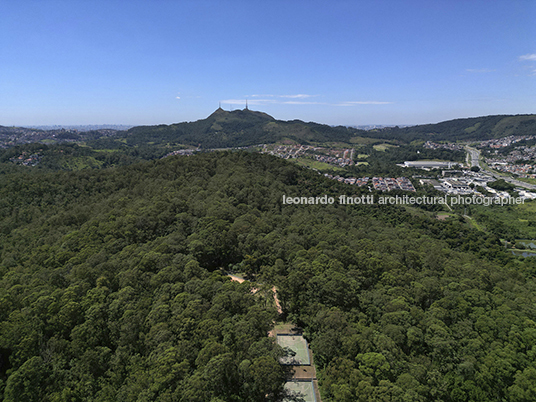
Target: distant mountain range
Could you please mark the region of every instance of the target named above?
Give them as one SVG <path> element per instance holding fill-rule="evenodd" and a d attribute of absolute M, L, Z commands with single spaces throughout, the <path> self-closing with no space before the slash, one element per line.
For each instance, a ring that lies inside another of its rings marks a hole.
<path fill-rule="evenodd" d="M 62 130 L 60 129 L 69 130 L 75 130 L 81 132 L 109 129 L 122 131 L 123 130 L 127 130 L 133 127 L 133 125 L 113 124 L 101 124 L 99 125 L 42 125 L 26 126 L 27 128 L 38 129 L 47 131 L 52 130 Z"/>
<path fill-rule="evenodd" d="M 498 115 L 450 120 L 445 122 L 407 127 L 387 127 L 364 130 L 352 127 L 327 125 L 297 120 L 287 121 L 278 120 L 265 113 L 248 109 L 229 111 L 219 108 L 208 117 L 194 122 L 184 122 L 170 125 L 142 126 L 132 127 L 128 131 L 104 129 L 82 132 L 74 130 L 54 130 L 46 131 L 28 128 L 6 127 L 0 126 L 0 146 L 7 146 L 47 140 L 55 142 L 85 142 L 91 145 L 102 148 L 122 146 L 166 146 L 187 145 L 205 148 L 222 148 L 248 146 L 258 144 L 280 142 L 295 142 L 303 144 L 334 142 L 350 143 L 361 137 L 399 142 L 423 141 L 463 141 L 484 140 L 514 135 L 527 135 L 536 134 L 536 115 Z"/>
<path fill-rule="evenodd" d="M 484 140 L 512 135 L 523 135 L 536 134 L 536 115 L 500 115 L 458 119 L 438 123 L 406 127 L 387 127 L 365 130 L 343 126 L 331 126 L 298 120 L 286 121 L 277 120 L 268 114 L 246 109 L 242 110 L 228 111 L 219 108 L 204 120 L 167 125 L 134 127 L 126 132 L 126 141 L 130 144 L 151 143 L 155 144 L 170 143 L 178 143 L 212 148 L 240 146 L 287 141 L 293 141 L 304 144 L 335 142 L 350 142 L 357 137 L 366 137 L 375 139 L 408 142 L 417 140 L 454 141 Z"/>

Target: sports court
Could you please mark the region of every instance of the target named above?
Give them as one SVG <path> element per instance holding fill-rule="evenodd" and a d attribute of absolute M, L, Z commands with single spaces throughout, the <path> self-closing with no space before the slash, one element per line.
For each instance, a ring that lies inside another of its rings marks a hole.
<path fill-rule="evenodd" d="M 301 335 L 285 334 L 277 334 L 277 343 L 283 348 L 287 347 L 295 352 L 295 356 L 288 356 L 281 359 L 281 364 L 290 365 L 311 365 L 310 361 L 307 342 Z"/>
<path fill-rule="evenodd" d="M 305 402 L 316 402 L 316 399 L 314 390 L 314 386 L 312 381 L 290 381 L 285 384 L 285 389 L 286 389 L 295 393 L 299 393 L 299 396 L 301 396 Z"/>

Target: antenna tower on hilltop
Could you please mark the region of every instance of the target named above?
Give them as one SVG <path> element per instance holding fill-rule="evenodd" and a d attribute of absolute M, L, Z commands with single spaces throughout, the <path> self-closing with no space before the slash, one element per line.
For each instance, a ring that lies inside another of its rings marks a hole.
<path fill-rule="evenodd" d="M 246 105 L 245 109 L 248 110 L 248 101 L 246 97 Z"/>

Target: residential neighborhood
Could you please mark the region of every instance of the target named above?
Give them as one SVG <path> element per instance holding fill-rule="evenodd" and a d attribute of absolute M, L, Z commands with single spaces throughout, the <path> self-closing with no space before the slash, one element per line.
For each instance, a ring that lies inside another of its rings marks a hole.
<path fill-rule="evenodd" d="M 40 161 L 42 157 L 42 155 L 37 153 L 35 154 L 28 154 L 27 152 L 23 152 L 22 154 L 16 157 L 10 158 L 10 161 L 15 164 L 19 165 L 28 166 L 36 166 Z"/>
<path fill-rule="evenodd" d="M 511 136 L 483 141 L 480 142 L 478 146 L 479 148 L 483 148 L 487 147 L 492 148 L 503 148 L 524 140 L 531 140 L 536 138 L 536 135 L 526 136 L 528 135 L 520 136 L 515 136 Z"/>
<path fill-rule="evenodd" d="M 324 176 L 337 181 L 348 184 L 352 185 L 356 185 L 360 187 L 367 185 L 372 179 L 372 184 L 374 189 L 380 191 L 388 191 L 397 190 L 410 191 L 414 192 L 416 191 L 413 185 L 409 179 L 405 177 L 393 178 L 374 177 L 371 179 L 368 177 L 357 178 L 355 177 L 350 177 L 346 178 L 338 175 L 325 174 Z"/>
<path fill-rule="evenodd" d="M 536 167 L 534 164 L 536 160 L 536 146 L 518 146 L 506 155 L 499 153 L 498 149 L 485 158 L 485 162 L 493 169 L 503 172 L 516 174 L 523 178 L 527 177 L 530 178 L 536 178 Z"/>
<path fill-rule="evenodd" d="M 317 161 L 340 167 L 354 166 L 354 156 L 355 150 L 352 148 L 331 148 L 297 144 L 291 145 L 264 145 L 262 153 L 266 153 L 286 159 L 303 158 L 310 158 Z"/>

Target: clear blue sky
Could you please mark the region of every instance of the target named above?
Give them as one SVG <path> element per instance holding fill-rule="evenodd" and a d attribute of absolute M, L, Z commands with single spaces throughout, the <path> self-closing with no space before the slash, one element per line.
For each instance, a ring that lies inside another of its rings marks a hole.
<path fill-rule="evenodd" d="M 221 100 L 223 108 L 243 108 L 246 97 L 251 109 L 264 111 L 282 120 L 298 119 L 330 124 L 419 124 L 480 115 L 536 113 L 536 0 L 365 0 L 341 1 L 288 0 L 102 1 L 0 0 L 0 125 L 69 124 L 164 124 L 201 119 L 213 112 Z"/>

